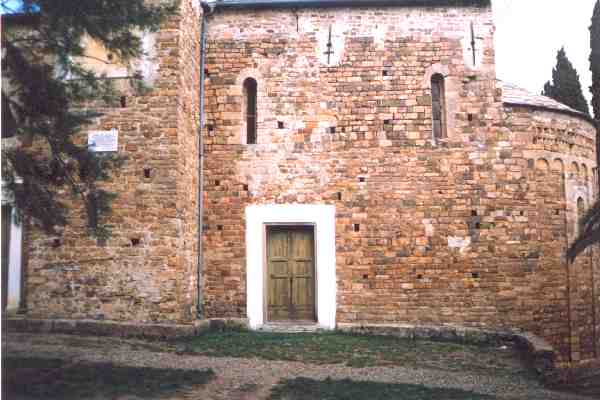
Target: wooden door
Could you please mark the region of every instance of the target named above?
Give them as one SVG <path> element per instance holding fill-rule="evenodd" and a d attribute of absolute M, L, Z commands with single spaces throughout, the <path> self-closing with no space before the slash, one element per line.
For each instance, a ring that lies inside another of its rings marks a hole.
<path fill-rule="evenodd" d="M 313 227 L 299 226 L 295 227 L 283 226 L 268 227 L 267 234 L 267 261 L 268 265 L 267 278 L 268 285 L 267 302 L 268 306 L 267 315 L 267 321 L 315 321 L 315 290 L 314 267 L 314 244 Z"/>

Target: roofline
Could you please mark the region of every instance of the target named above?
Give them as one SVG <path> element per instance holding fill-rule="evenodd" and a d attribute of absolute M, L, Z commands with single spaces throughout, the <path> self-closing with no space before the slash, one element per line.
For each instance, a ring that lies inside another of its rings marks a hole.
<path fill-rule="evenodd" d="M 491 7 L 491 0 L 217 0 L 209 4 L 204 0 L 202 2 L 204 8 L 211 7 L 218 9 L 236 9 L 251 8 L 255 9 L 276 8 L 294 8 L 317 7 L 321 8 L 328 7 L 391 7 L 395 6 L 414 7 L 478 7 L 480 8 Z"/>
<path fill-rule="evenodd" d="M 590 123 L 595 127 L 600 123 L 600 121 L 597 121 L 590 116 L 581 112 L 573 110 L 563 109 L 546 106 L 538 105 L 526 104 L 515 102 L 503 102 L 504 105 L 514 107 L 521 107 L 531 109 L 538 111 L 545 111 L 564 114 L 575 117 L 578 117 Z"/>

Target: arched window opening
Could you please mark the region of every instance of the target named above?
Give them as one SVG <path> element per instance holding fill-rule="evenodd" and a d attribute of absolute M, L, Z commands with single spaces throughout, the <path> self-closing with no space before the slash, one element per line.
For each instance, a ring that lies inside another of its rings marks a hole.
<path fill-rule="evenodd" d="M 251 78 L 247 78 L 244 82 L 243 86 L 244 92 L 244 101 L 245 105 L 244 110 L 245 114 L 246 134 L 246 144 L 257 144 L 257 83 L 255 79 Z"/>
<path fill-rule="evenodd" d="M 445 92 L 445 87 L 444 76 L 440 74 L 434 74 L 431 79 L 432 110 L 433 136 L 434 140 L 447 137 L 446 129 L 446 115 Z"/>
<path fill-rule="evenodd" d="M 577 201 L 577 230 L 578 234 L 582 234 L 582 222 L 585 212 L 585 204 L 583 198 L 579 197 Z"/>

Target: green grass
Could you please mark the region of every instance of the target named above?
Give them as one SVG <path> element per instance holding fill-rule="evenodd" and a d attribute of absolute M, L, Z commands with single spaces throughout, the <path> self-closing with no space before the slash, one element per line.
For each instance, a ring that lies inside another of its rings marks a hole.
<path fill-rule="evenodd" d="M 329 400 L 358 400 L 362 399 L 377 400 L 399 399 L 404 400 L 492 400 L 497 398 L 457 389 L 432 388 L 421 385 L 405 384 L 391 384 L 366 381 L 336 380 L 330 380 L 318 381 L 306 378 L 298 378 L 290 380 L 284 380 L 272 389 L 270 400 L 312 400 L 316 399 Z"/>
<path fill-rule="evenodd" d="M 170 393 L 193 386 L 206 384 L 215 374 L 210 370 L 201 371 L 189 370 L 118 366 L 108 363 L 72 363 L 59 359 L 29 358 L 3 358 L 2 373 L 3 377 L 2 392 L 2 398 L 50 399 L 63 400 L 89 398 L 115 398 L 126 395 L 134 395 L 143 398 Z"/>
<path fill-rule="evenodd" d="M 493 375 L 521 375 L 530 373 L 528 368 L 519 360 L 519 353 L 511 348 L 502 350 L 495 346 L 480 346 L 428 341 L 416 341 L 383 336 L 366 336 L 337 333 L 298 333 L 292 334 L 228 331 L 224 332 L 209 332 L 185 342 L 185 351 L 215 357 L 260 358 L 270 360 L 280 360 L 319 364 L 344 364 L 352 367 L 391 366 L 419 367 L 450 371 L 465 371 Z"/>

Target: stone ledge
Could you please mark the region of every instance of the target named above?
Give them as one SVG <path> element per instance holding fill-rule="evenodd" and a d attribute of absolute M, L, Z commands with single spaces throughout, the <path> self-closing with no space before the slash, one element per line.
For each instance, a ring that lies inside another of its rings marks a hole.
<path fill-rule="evenodd" d="M 50 333 L 101 336 L 132 337 L 155 339 L 171 339 L 195 336 L 210 329 L 210 320 L 201 320 L 188 324 L 151 324 L 111 321 L 88 320 L 48 319 L 10 318 L 3 319 L 3 331 L 12 332 Z"/>
<path fill-rule="evenodd" d="M 343 332 L 359 334 L 386 335 L 415 340 L 433 340 L 453 342 L 468 344 L 482 344 L 510 342 L 526 352 L 530 359 L 532 366 L 545 382 L 555 382 L 560 376 L 555 360 L 555 353 L 553 347 L 544 340 L 532 334 L 516 330 L 489 330 L 457 326 L 426 326 L 403 324 L 389 324 L 391 325 L 338 323 L 337 330 Z"/>

